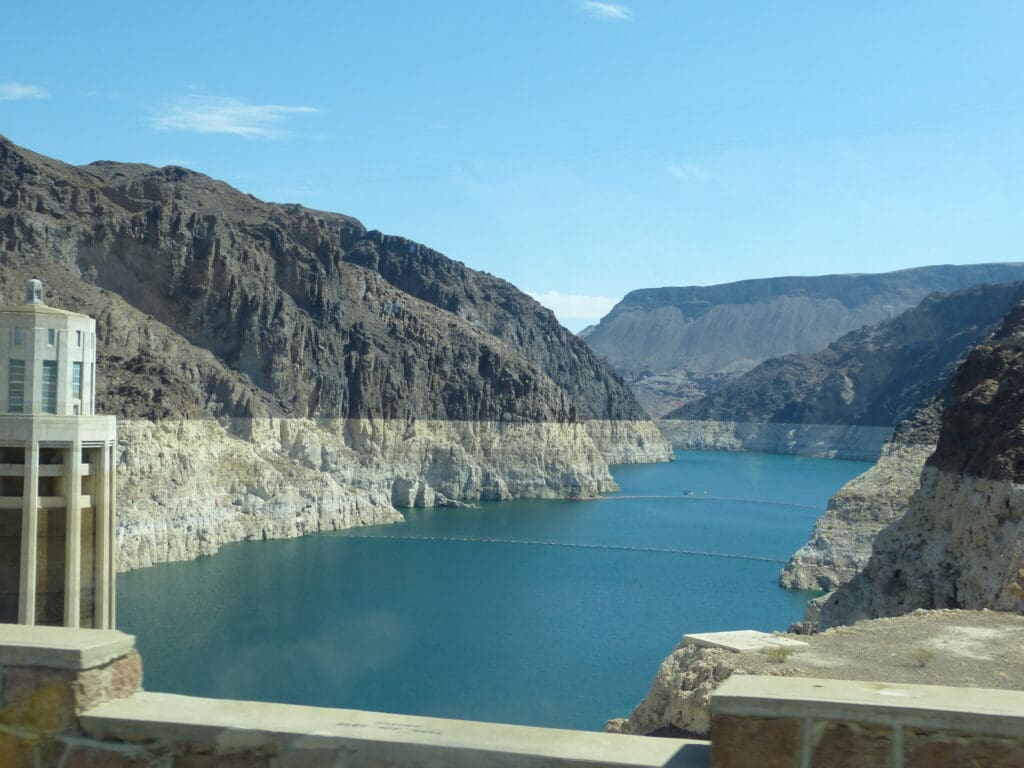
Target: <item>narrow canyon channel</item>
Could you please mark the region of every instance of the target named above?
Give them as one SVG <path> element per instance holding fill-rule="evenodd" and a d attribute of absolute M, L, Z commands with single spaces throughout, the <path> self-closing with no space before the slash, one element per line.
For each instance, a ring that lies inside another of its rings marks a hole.
<path fill-rule="evenodd" d="M 594 501 L 520 501 L 482 504 L 476 509 L 408 509 L 405 523 L 286 540 L 231 543 L 214 556 L 120 574 L 118 581 L 118 621 L 120 629 L 137 635 L 147 690 L 569 728 L 600 730 L 608 717 L 627 716 L 644 695 L 660 663 L 684 633 L 745 628 L 779 630 L 800 617 L 808 594 L 778 588 L 777 571 L 805 539 L 832 492 L 869 467 L 869 463 L 747 453 L 677 452 L 675 464 L 613 466 L 621 492 Z"/>

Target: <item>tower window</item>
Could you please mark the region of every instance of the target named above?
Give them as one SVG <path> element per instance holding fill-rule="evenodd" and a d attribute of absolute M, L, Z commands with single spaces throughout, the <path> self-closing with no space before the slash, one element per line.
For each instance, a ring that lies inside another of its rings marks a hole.
<path fill-rule="evenodd" d="M 25 339 L 25 329 L 21 328 L 14 328 L 13 331 L 14 342 L 16 345 L 20 345 L 24 343 Z"/>
<path fill-rule="evenodd" d="M 24 413 L 25 364 L 25 360 L 19 360 L 9 359 L 8 382 L 8 412 L 15 413 Z"/>
<path fill-rule="evenodd" d="M 80 331 L 76 331 L 76 346 L 81 347 L 82 341 L 82 332 Z"/>
<path fill-rule="evenodd" d="M 48 344 L 51 346 L 55 345 L 56 341 L 56 329 L 48 329 Z"/>
<path fill-rule="evenodd" d="M 72 398 L 80 400 L 82 396 L 82 362 L 72 362 Z"/>
<path fill-rule="evenodd" d="M 42 412 L 56 415 L 57 409 L 57 361 L 43 361 L 42 368 Z"/>

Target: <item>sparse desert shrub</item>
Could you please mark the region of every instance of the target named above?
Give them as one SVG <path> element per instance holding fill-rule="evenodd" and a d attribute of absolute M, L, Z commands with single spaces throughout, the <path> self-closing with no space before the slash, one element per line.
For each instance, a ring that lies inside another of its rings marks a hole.
<path fill-rule="evenodd" d="M 935 659 L 936 651 L 931 648 L 917 648 L 912 651 L 910 655 L 913 662 L 919 667 L 925 667 Z"/>
<path fill-rule="evenodd" d="M 794 653 L 794 649 L 781 646 L 775 646 L 764 649 L 763 652 L 767 659 L 769 661 L 773 663 L 783 663 Z"/>

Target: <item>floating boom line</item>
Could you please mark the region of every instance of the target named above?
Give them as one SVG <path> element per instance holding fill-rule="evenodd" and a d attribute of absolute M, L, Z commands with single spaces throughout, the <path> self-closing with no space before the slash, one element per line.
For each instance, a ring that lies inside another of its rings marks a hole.
<path fill-rule="evenodd" d="M 349 539 L 447 542 L 511 545 L 561 547 L 566 548 L 668 554 L 725 559 L 736 559 L 785 565 L 786 561 L 773 558 L 751 555 L 687 549 L 578 543 L 536 540 L 498 539 L 491 538 L 424 536 L 416 536 L 349 534 L 345 533 L 341 537 Z"/>

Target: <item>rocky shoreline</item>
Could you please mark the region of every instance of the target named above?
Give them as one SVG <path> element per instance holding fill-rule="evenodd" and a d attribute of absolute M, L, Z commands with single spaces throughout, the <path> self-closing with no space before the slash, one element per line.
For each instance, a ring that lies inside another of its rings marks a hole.
<path fill-rule="evenodd" d="M 886 444 L 881 457 L 871 468 L 842 487 L 829 501 L 826 511 L 816 523 L 808 542 L 797 551 L 780 573 L 780 585 L 785 588 L 830 591 L 847 582 L 866 564 L 871 554 L 873 541 L 878 532 L 905 513 L 911 497 L 918 487 L 925 462 L 934 450 L 934 445 L 890 443 Z"/>
<path fill-rule="evenodd" d="M 222 182 L 181 167 L 103 161 L 76 167 L 17 146 L 0 135 L 0 195 L 7 219 L 0 229 L 0 303 L 16 303 L 27 277 L 43 280 L 48 304 L 96 318 L 96 411 L 117 416 L 120 424 L 118 549 L 122 569 L 209 554 L 226 542 L 398 521 L 401 507 L 451 505 L 484 499 L 592 497 L 615 489 L 608 463 L 671 461 L 671 450 L 618 376 L 543 306 L 511 284 L 406 238 L 369 229 L 351 216 L 260 200 Z"/>
<path fill-rule="evenodd" d="M 121 571 L 212 554 L 227 542 L 250 539 L 288 538 L 322 531 L 403 521 L 399 508 L 440 506 L 482 500 L 591 497 L 617 490 L 607 464 L 671 461 L 671 450 L 650 422 L 516 423 L 368 419 L 266 419 L 121 420 L 119 424 L 117 562 Z"/>
<path fill-rule="evenodd" d="M 946 472 L 929 464 L 923 472 L 921 487 L 913 497 L 909 512 L 877 536 L 869 563 L 852 580 L 819 601 L 821 610 L 819 626 L 825 628 L 853 623 L 866 618 L 893 616 L 920 609 L 959 607 L 1024 612 L 1024 525 L 1020 516 L 1024 506 L 1024 485 L 991 478 L 973 477 Z"/>
<path fill-rule="evenodd" d="M 803 424 L 756 421 L 746 422 L 701 420 L 662 419 L 657 422 L 658 429 L 674 448 L 682 450 L 726 451 L 749 451 L 866 461 L 875 461 L 881 455 L 884 444 L 892 434 L 892 427 L 833 424 Z"/>
<path fill-rule="evenodd" d="M 935 450 L 939 434 L 939 425 L 949 391 L 944 391 L 929 403 L 898 424 L 891 440 L 885 444 L 881 457 L 871 468 L 842 487 L 830 499 L 826 511 L 816 523 L 808 542 L 795 553 L 780 574 L 780 585 L 787 588 L 830 591 L 851 580 L 867 563 L 871 555 L 874 540 L 878 533 L 905 514 L 913 496 L 920 486 L 925 463 Z"/>
<path fill-rule="evenodd" d="M 1024 302 L 1009 313 L 996 334 L 969 354 L 952 381 L 950 403 L 943 412 L 937 444 L 922 473 L 920 487 L 910 500 L 908 512 L 877 535 L 869 562 L 853 579 L 822 600 L 821 627 L 829 627 L 875 617 L 902 614 L 921 608 L 969 608 L 1024 612 L 1024 445 L 1021 438 L 1024 416 Z"/>

